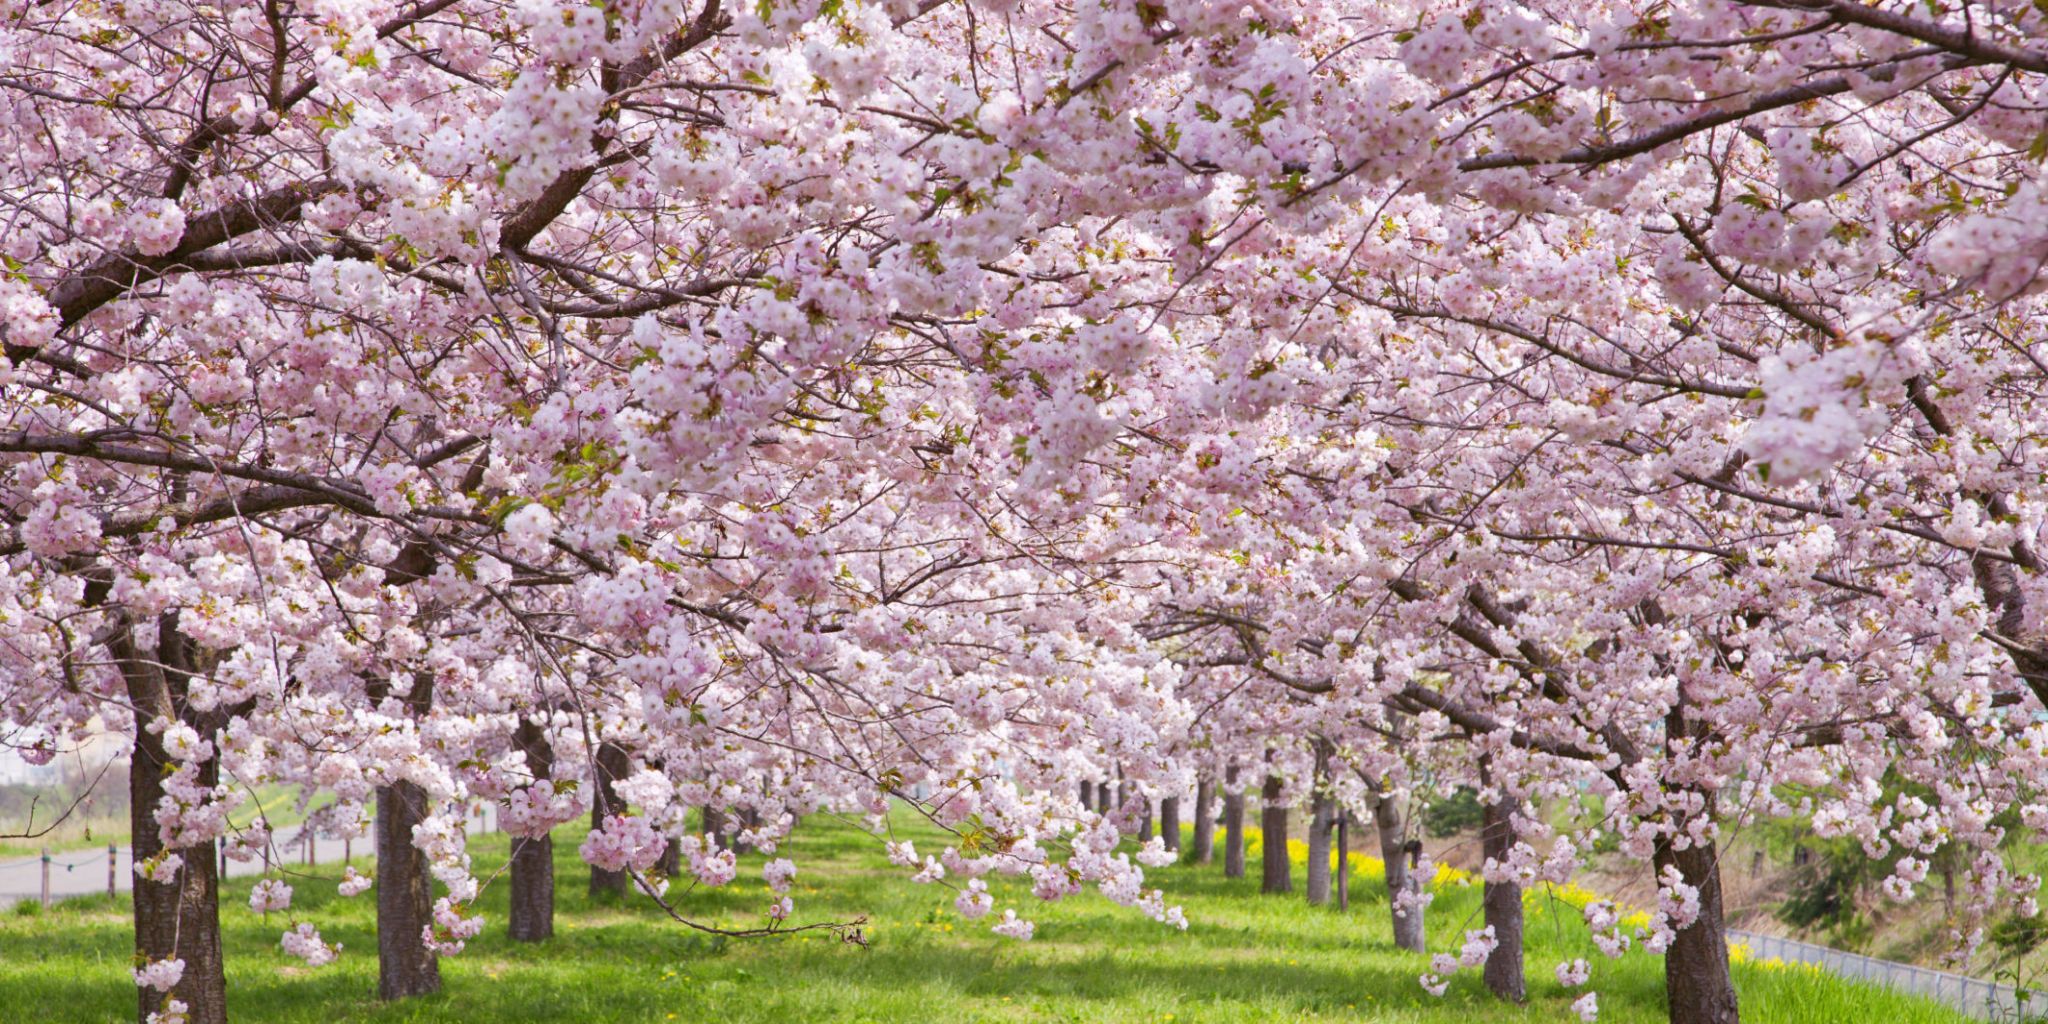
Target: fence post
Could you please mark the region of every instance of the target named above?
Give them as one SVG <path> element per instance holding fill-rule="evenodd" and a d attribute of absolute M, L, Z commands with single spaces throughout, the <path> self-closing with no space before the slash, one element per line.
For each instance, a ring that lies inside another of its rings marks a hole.
<path fill-rule="evenodd" d="M 41 852 L 41 877 L 40 896 L 42 906 L 46 908 L 51 904 L 51 854 L 46 846 Z"/>
<path fill-rule="evenodd" d="M 110 900 L 116 896 L 117 870 L 117 847 L 110 842 L 107 849 L 108 857 L 108 873 L 107 890 Z"/>

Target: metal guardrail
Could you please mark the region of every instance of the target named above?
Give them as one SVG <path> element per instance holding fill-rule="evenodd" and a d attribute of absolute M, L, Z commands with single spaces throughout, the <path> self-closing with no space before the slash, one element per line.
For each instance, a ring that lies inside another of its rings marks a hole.
<path fill-rule="evenodd" d="M 1729 930 L 1730 941 L 1745 946 L 1750 958 L 1816 965 L 1843 978 L 1878 985 L 1927 998 L 1978 1019 L 2003 1022 L 2048 1021 L 2048 992 L 2028 991 L 2025 996 L 2013 986 L 1897 962 L 1882 960 L 1790 939 Z"/>

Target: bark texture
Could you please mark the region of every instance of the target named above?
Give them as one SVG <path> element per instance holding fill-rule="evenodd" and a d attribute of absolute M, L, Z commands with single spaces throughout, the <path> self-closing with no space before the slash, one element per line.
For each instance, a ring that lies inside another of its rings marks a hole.
<path fill-rule="evenodd" d="M 1424 910 L 1419 905 L 1403 910 L 1400 900 L 1401 894 L 1419 888 L 1421 880 L 1412 878 L 1409 845 L 1405 840 L 1402 815 L 1391 796 L 1382 795 L 1375 804 L 1374 817 L 1382 858 L 1386 866 L 1385 875 L 1395 943 L 1399 948 L 1415 952 L 1425 952 L 1425 927 Z"/>
<path fill-rule="evenodd" d="M 1278 802 L 1282 792 L 1282 780 L 1276 776 L 1268 776 L 1262 792 L 1261 838 L 1262 852 L 1262 893 L 1283 894 L 1292 892 L 1291 865 L 1288 858 L 1287 842 L 1289 833 L 1289 809 Z"/>
<path fill-rule="evenodd" d="M 1205 777 L 1198 781 L 1193 832 L 1189 856 L 1195 863 L 1206 864 L 1212 862 L 1217 809 L 1215 805 L 1215 787 L 1213 782 Z"/>
<path fill-rule="evenodd" d="M 1692 925 L 1679 931 L 1664 958 L 1670 1024 L 1739 1024 L 1738 1002 L 1729 968 L 1721 887 L 1715 846 L 1710 844 L 1678 850 L 1663 842 L 1655 851 L 1652 860 L 1660 876 L 1666 866 L 1676 867 L 1685 883 L 1699 889 L 1700 913 Z"/>
<path fill-rule="evenodd" d="M 432 923 L 432 893 L 427 856 L 413 842 L 413 828 L 428 816 L 426 791 L 411 781 L 396 780 L 376 789 L 375 841 L 377 854 L 375 891 L 377 895 L 380 998 L 388 1001 L 437 992 L 441 986 L 437 955 L 424 944 L 424 935 Z M 433 679 L 430 674 L 415 674 L 412 690 L 402 699 L 416 716 L 431 708 Z M 369 696 L 380 701 L 389 694 L 386 683 L 372 683 Z"/>
<path fill-rule="evenodd" d="M 614 788 L 615 781 L 624 778 L 631 770 L 628 752 L 616 743 L 606 740 L 599 743 L 595 760 L 596 784 L 593 791 L 591 826 L 595 830 L 610 816 L 624 813 L 627 807 Z M 592 897 L 624 897 L 626 890 L 627 876 L 625 870 L 615 871 L 591 865 L 588 890 Z"/>
<path fill-rule="evenodd" d="M 426 855 L 412 843 L 413 828 L 426 817 L 426 794 L 419 786 L 407 780 L 377 788 L 375 834 L 377 851 L 376 880 L 379 958 L 379 998 L 389 1001 L 438 992 L 441 986 L 437 955 L 423 943 L 424 931 L 431 926 L 432 896 Z"/>
<path fill-rule="evenodd" d="M 555 888 L 552 839 L 549 834 L 536 837 L 513 836 L 511 840 L 509 933 L 514 941 L 535 942 L 552 938 Z M 534 721 L 522 717 L 514 736 L 514 744 L 525 756 L 536 785 L 549 785 L 553 775 L 553 750 L 544 730 Z"/>
<path fill-rule="evenodd" d="M 1340 810 L 1335 827 L 1337 843 L 1336 878 L 1336 897 L 1339 910 L 1348 910 L 1350 869 L 1349 864 L 1349 809 Z"/>
<path fill-rule="evenodd" d="M 1245 874 L 1245 843 L 1244 826 L 1245 796 L 1241 790 L 1232 790 L 1227 788 L 1224 799 L 1224 813 L 1225 846 L 1223 871 L 1226 878 L 1242 878 Z M 1230 769 L 1231 782 L 1235 781 L 1236 769 Z"/>
<path fill-rule="evenodd" d="M 1668 1013 L 1671 1024 L 1739 1024 L 1737 996 L 1730 972 L 1717 849 L 1714 843 L 1690 844 L 1681 850 L 1672 841 L 1672 836 L 1687 836 L 1687 820 L 1679 819 L 1653 850 L 1653 865 L 1659 878 L 1674 867 L 1684 883 L 1698 890 L 1699 914 L 1690 926 L 1679 930 L 1665 956 Z M 1680 741 L 1704 739 L 1703 731 L 1687 718 L 1685 692 L 1681 686 L 1679 697 L 1667 714 L 1665 736 L 1668 752 L 1674 752 Z M 1699 813 L 1711 820 L 1716 812 L 1713 794 L 1707 794 Z"/>
<path fill-rule="evenodd" d="M 1326 905 L 1330 899 L 1332 878 L 1331 873 L 1331 846 L 1334 811 L 1333 803 L 1328 796 L 1320 794 L 1313 799 L 1307 840 L 1308 850 L 1305 891 L 1307 902 L 1312 905 Z"/>
<path fill-rule="evenodd" d="M 186 965 L 179 983 L 170 994 L 138 987 L 137 1020 L 139 1024 L 173 997 L 187 1003 L 189 1024 L 224 1024 L 227 1018 L 225 977 L 218 908 L 219 862 L 211 842 L 175 849 L 185 863 L 170 884 L 137 879 L 134 886 L 133 915 L 136 957 L 142 962 L 182 958 Z M 120 666 L 139 726 L 158 717 L 183 719 L 210 740 L 219 729 L 221 714 L 195 715 L 182 707 L 195 652 L 176 629 L 173 615 L 159 623 L 159 645 L 146 653 L 135 645 L 132 632 L 125 629 L 108 645 Z M 171 766 L 159 735 L 138 727 L 129 773 L 131 842 L 135 861 L 141 862 L 165 849 L 154 814 Z M 200 781 L 210 785 L 218 782 L 218 758 L 203 763 Z"/>
<path fill-rule="evenodd" d="M 1485 962 L 1482 975 L 1486 986 L 1497 998 L 1520 1004 L 1526 997 L 1523 942 L 1524 916 L 1521 886 L 1512 881 L 1487 881 L 1483 883 L 1482 904 L 1485 924 L 1493 928 L 1496 945 Z M 1505 862 L 1515 841 L 1512 818 L 1515 802 L 1503 794 L 1483 808 L 1481 839 L 1482 855 L 1496 862 Z"/>

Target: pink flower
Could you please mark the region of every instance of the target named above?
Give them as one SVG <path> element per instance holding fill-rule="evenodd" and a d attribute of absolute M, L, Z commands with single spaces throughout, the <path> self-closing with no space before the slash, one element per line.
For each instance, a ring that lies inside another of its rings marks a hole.
<path fill-rule="evenodd" d="M 1005 909 L 1002 920 L 991 927 L 991 931 L 996 934 L 1021 940 L 1028 940 L 1032 938 L 1036 928 L 1033 922 L 1019 918 L 1013 909 Z"/>
<path fill-rule="evenodd" d="M 170 992 L 180 982 L 185 966 L 185 961 L 181 959 L 164 959 L 150 962 L 144 966 L 133 970 L 133 976 L 138 987 L 153 989 L 162 992 Z"/>
<path fill-rule="evenodd" d="M 263 913 L 288 909 L 291 903 L 293 892 L 292 887 L 281 880 L 273 879 L 265 879 L 258 882 L 252 890 L 249 900 L 249 905 L 254 912 Z"/>

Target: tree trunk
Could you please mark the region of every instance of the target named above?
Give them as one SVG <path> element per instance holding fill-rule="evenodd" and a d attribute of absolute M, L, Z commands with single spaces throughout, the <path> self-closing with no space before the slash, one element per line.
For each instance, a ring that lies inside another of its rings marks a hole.
<path fill-rule="evenodd" d="M 742 830 L 758 828 L 761 822 L 758 810 L 751 808 L 746 808 L 741 810 L 738 816 L 738 823 Z M 753 852 L 753 847 L 751 843 L 743 840 L 738 833 L 735 833 L 732 848 L 736 854 L 745 855 Z"/>
<path fill-rule="evenodd" d="M 1179 812 L 1180 800 L 1178 796 L 1164 797 L 1159 803 L 1160 829 L 1166 850 L 1178 852 L 1182 849 L 1180 818 Z"/>
<path fill-rule="evenodd" d="M 1137 797 L 1142 807 L 1142 814 L 1138 837 L 1141 842 L 1149 842 L 1153 836 L 1153 825 L 1152 806 L 1149 798 Z"/>
<path fill-rule="evenodd" d="M 552 938 L 555 887 L 552 838 L 549 834 L 536 837 L 513 836 L 511 841 L 509 934 L 514 941 L 534 942 Z M 514 745 L 525 755 L 536 786 L 552 785 L 553 751 L 544 730 L 532 720 L 522 717 L 514 736 Z"/>
<path fill-rule="evenodd" d="M 1094 810 L 1094 785 L 1090 782 L 1084 781 L 1079 785 L 1081 801 L 1084 810 Z"/>
<path fill-rule="evenodd" d="M 1349 898 L 1349 808 L 1342 808 L 1339 813 L 1336 824 L 1337 851 L 1336 872 L 1336 889 L 1338 909 L 1342 911 L 1348 910 Z"/>
<path fill-rule="evenodd" d="M 1204 777 L 1198 780 L 1190 857 L 1196 864 L 1209 864 L 1213 858 L 1214 832 L 1216 823 L 1215 790 L 1214 784 Z"/>
<path fill-rule="evenodd" d="M 1700 913 L 1692 925 L 1679 931 L 1664 958 L 1670 1024 L 1739 1024 L 1737 997 L 1730 975 L 1721 888 L 1715 846 L 1711 843 L 1682 850 L 1672 849 L 1667 840 L 1659 843 L 1652 860 L 1660 877 L 1666 866 L 1676 867 L 1685 883 L 1699 889 Z"/>
<path fill-rule="evenodd" d="M 375 822 L 377 915 L 379 954 L 379 996 L 386 1001 L 433 993 L 441 989 L 437 955 L 425 945 L 423 936 L 432 925 L 432 893 L 427 856 L 413 842 L 414 827 L 427 817 L 427 798 L 423 789 L 411 781 L 397 780 L 377 789 Z M 412 689 L 403 700 L 416 716 L 424 713 L 431 707 L 433 678 L 427 673 L 416 673 Z M 385 698 L 388 684 L 380 681 L 370 684 L 369 695 L 374 702 Z"/>
<path fill-rule="evenodd" d="M 184 862 L 171 884 L 136 878 L 133 895 L 133 917 L 136 959 L 141 963 L 181 958 L 185 965 L 180 982 L 169 994 L 138 986 L 137 1022 L 144 1022 L 172 997 L 186 1003 L 189 1024 L 223 1024 L 227 1020 L 224 967 L 218 908 L 219 861 L 212 842 L 175 849 Z M 177 718 L 172 692 L 184 690 L 191 656 L 168 616 L 159 626 L 159 651 L 140 657 L 126 628 L 108 645 L 120 666 L 136 716 L 137 729 L 129 774 L 131 842 L 134 861 L 145 861 L 165 848 L 154 815 L 170 766 L 160 735 L 144 728 L 156 717 Z M 218 782 L 218 757 L 202 765 L 199 780 L 208 786 Z M 211 741 L 219 726 L 216 721 L 204 721 L 201 736 Z"/>
<path fill-rule="evenodd" d="M 1225 844 L 1223 872 L 1226 878 L 1241 878 L 1245 876 L 1244 792 L 1226 788 L 1224 799 L 1224 816 Z M 1237 769 L 1231 768 L 1228 774 L 1228 783 L 1236 782 Z"/>
<path fill-rule="evenodd" d="M 1717 849 L 1712 841 L 1677 849 L 1671 837 L 1687 835 L 1689 821 L 1681 816 L 1653 849 L 1653 866 L 1660 879 L 1669 867 L 1677 870 L 1682 882 L 1697 889 L 1699 913 L 1690 926 L 1678 930 L 1664 957 L 1669 1024 L 1739 1024 L 1738 1003 L 1730 972 Z M 1681 684 L 1676 700 L 1666 714 L 1664 736 L 1667 753 L 1674 754 L 1681 741 L 1703 739 L 1703 731 L 1688 719 L 1686 691 Z M 1707 793 L 1699 814 L 1707 821 L 1716 815 L 1714 795 Z"/>
<path fill-rule="evenodd" d="M 600 741 L 596 754 L 591 823 L 593 829 L 600 828 L 608 817 L 623 814 L 627 807 L 617 794 L 613 784 L 631 771 L 629 755 L 624 748 L 609 740 Z M 607 896 L 621 898 L 625 895 L 627 878 L 625 870 L 613 871 L 591 864 L 588 887 L 589 895 L 594 898 Z"/>
<path fill-rule="evenodd" d="M 1524 918 L 1521 886 L 1511 881 L 1496 881 L 1484 880 L 1482 899 L 1485 924 L 1492 927 L 1496 944 L 1484 964 L 1483 980 L 1487 988 L 1503 1000 L 1520 1004 L 1526 997 L 1523 942 Z M 1515 841 L 1512 814 L 1516 803 L 1503 792 L 1484 807 L 1481 838 L 1483 857 L 1503 866 Z"/>
<path fill-rule="evenodd" d="M 1426 880 L 1411 877 L 1409 855 L 1400 812 L 1389 794 L 1381 794 L 1375 803 L 1374 819 L 1385 869 L 1385 879 L 1391 910 L 1393 935 L 1397 947 L 1419 953 L 1425 952 L 1425 917 L 1423 908 L 1417 905 L 1404 910 L 1401 905 L 1401 894 L 1413 891 L 1419 893 Z"/>
<path fill-rule="evenodd" d="M 1292 892 L 1291 867 L 1288 857 L 1289 810 L 1286 806 L 1278 804 L 1282 790 L 1282 779 L 1268 775 L 1262 793 L 1262 893 L 1283 894 Z"/>
<path fill-rule="evenodd" d="M 1097 787 L 1097 809 L 1099 813 L 1108 814 L 1119 806 L 1115 801 L 1111 783 L 1107 781 L 1100 781 Z"/>
<path fill-rule="evenodd" d="M 1307 841 L 1308 847 L 1308 860 L 1306 878 L 1306 900 L 1311 905 L 1321 906 L 1329 903 L 1331 884 L 1331 845 L 1333 821 L 1333 803 L 1327 795 L 1319 794 L 1313 800 Z"/>
<path fill-rule="evenodd" d="M 413 827 L 426 817 L 426 793 L 410 781 L 397 781 L 376 790 L 376 859 L 377 928 L 379 951 L 379 998 L 389 1001 L 436 992 L 441 988 L 436 954 L 423 943 L 423 934 L 431 925 L 432 896 L 426 855 L 412 843 Z"/>
<path fill-rule="evenodd" d="M 725 831 L 725 816 L 720 809 L 707 805 L 702 809 L 703 831 L 711 835 L 713 843 L 720 850 L 728 849 L 730 845 L 729 839 Z"/>
<path fill-rule="evenodd" d="M 1665 956 L 1665 992 L 1671 1003 L 1671 1024 L 1737 1024 L 1741 1019 L 1735 1005 L 1735 981 L 1729 977 L 1729 938 L 1720 906 L 1720 866 L 1714 857 L 1714 843 L 1676 851 L 1662 843 L 1653 859 L 1660 875 L 1667 864 L 1674 866 L 1686 885 L 1700 888 L 1700 918 L 1678 932 Z"/>

